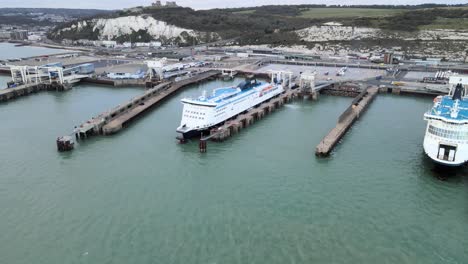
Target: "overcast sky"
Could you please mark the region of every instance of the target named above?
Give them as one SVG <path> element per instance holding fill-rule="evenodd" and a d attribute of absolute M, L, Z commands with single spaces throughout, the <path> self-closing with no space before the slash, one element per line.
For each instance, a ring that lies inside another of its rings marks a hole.
<path fill-rule="evenodd" d="M 420 4 L 429 2 L 433 3 L 454 4 L 458 4 L 467 3 L 468 1 L 450 0 L 382 0 L 378 1 L 372 0 L 329 0 L 325 1 L 315 0 L 289 0 L 285 1 L 269 0 L 180 0 L 176 2 L 183 6 L 187 6 L 197 9 L 253 6 L 272 4 L 344 4 L 348 5 L 357 4 L 415 4 Z M 0 0 L 0 7 L 41 7 L 64 8 L 87 8 L 110 9 L 118 9 L 141 5 L 149 5 L 153 0 L 80 0 L 76 1 L 62 0 Z M 162 0 L 163 4 L 166 0 Z"/>

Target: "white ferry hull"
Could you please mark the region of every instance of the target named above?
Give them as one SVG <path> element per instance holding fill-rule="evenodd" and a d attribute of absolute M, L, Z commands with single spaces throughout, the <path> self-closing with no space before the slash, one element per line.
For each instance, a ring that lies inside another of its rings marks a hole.
<path fill-rule="evenodd" d="M 432 139 L 426 138 L 425 137 L 423 146 L 424 148 L 425 154 L 434 162 L 440 165 L 448 166 L 453 167 L 461 166 L 467 162 L 458 160 L 450 161 L 442 159 L 440 159 L 438 155 L 439 153 L 439 146 L 443 142 Z"/>
<path fill-rule="evenodd" d="M 426 155 L 438 164 L 455 167 L 467 163 L 468 159 L 468 76 L 452 76 L 449 80 L 451 87 L 449 94 L 444 96 L 439 96 L 434 99 L 434 105 L 429 111 L 424 114 L 424 118 L 427 122 L 427 125 L 423 145 Z"/>
<path fill-rule="evenodd" d="M 468 162 L 465 160 L 468 156 L 468 144 L 464 143 L 461 143 L 461 141 L 453 141 L 446 138 L 443 138 L 428 132 L 429 126 L 435 124 L 430 121 L 429 120 L 423 144 L 424 151 L 427 156 L 436 163 L 440 165 L 448 166 L 452 167 L 461 166 Z"/>
<path fill-rule="evenodd" d="M 199 103 L 190 100 L 182 101 L 184 105 L 181 124 L 176 131 L 182 135 L 185 140 L 197 136 L 206 131 L 223 123 L 227 120 L 240 114 L 284 92 L 283 88 L 280 84 L 276 85 L 269 84 L 265 84 L 255 89 L 255 88 L 239 96 L 235 97 L 234 96 L 230 102 L 224 102 L 214 105 Z"/>

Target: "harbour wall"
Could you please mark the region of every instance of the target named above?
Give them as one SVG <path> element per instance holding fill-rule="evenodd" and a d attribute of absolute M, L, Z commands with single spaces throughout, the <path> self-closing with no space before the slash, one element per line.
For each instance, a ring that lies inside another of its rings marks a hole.
<path fill-rule="evenodd" d="M 352 125 L 361 115 L 367 108 L 377 95 L 379 91 L 377 87 L 372 87 L 364 90 L 360 95 L 355 98 L 350 106 L 345 110 L 343 114 L 339 117 L 338 122 L 334 128 L 327 134 L 317 146 L 315 152 L 316 156 L 328 156 L 339 141 L 346 133 Z"/>
<path fill-rule="evenodd" d="M 204 141 L 210 140 L 217 141 L 223 141 L 235 134 L 240 132 L 242 129 L 246 128 L 267 115 L 271 113 L 276 109 L 281 108 L 285 104 L 289 102 L 294 99 L 299 98 L 301 94 L 299 90 L 293 90 L 289 89 L 282 94 L 263 103 L 256 107 L 251 109 L 245 113 L 239 115 L 231 119 L 226 121 L 223 125 L 211 129 L 209 134 L 199 140 Z M 206 152 L 206 143 L 200 143 L 200 152 Z"/>
<path fill-rule="evenodd" d="M 43 83 L 39 83 L 41 84 L 30 84 L 22 85 L 17 87 L 5 89 L 0 90 L 0 102 L 5 102 L 24 96 L 42 91 L 64 91 L 69 89 L 65 86 L 61 84 L 55 83 L 49 84 Z"/>
<path fill-rule="evenodd" d="M 221 73 L 219 71 L 211 70 L 199 74 L 190 78 L 177 82 L 165 82 L 158 85 L 145 91 L 145 93 L 130 100 L 122 104 L 87 121 L 76 128 L 74 132 L 78 138 L 85 138 L 92 135 L 110 135 L 118 132 L 128 125 L 132 121 L 136 119 L 157 104 L 168 98 L 182 88 L 192 84 L 202 82 L 215 77 Z"/>

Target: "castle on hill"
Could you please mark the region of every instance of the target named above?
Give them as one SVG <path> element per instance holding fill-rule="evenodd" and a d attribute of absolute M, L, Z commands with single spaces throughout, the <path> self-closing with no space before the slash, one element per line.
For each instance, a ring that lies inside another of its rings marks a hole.
<path fill-rule="evenodd" d="M 153 7 L 178 7 L 178 4 L 177 6 L 176 1 L 166 1 L 166 3 L 164 6 L 160 0 L 155 0 L 152 4 Z"/>

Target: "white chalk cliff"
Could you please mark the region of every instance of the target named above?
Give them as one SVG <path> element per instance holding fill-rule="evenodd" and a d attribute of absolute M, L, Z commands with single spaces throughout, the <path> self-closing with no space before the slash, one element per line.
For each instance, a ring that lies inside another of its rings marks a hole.
<path fill-rule="evenodd" d="M 418 39 L 423 40 L 468 40 L 468 30 L 459 31 L 461 30 L 423 30 L 416 32 L 395 32 L 383 31 L 379 29 L 361 27 L 339 26 L 340 25 L 332 26 L 325 25 L 323 26 L 314 26 L 296 31 L 297 33 L 303 40 L 313 42 L 344 41 L 366 39 L 384 39 L 388 38 L 410 40 L 414 40 Z"/>
<path fill-rule="evenodd" d="M 125 17 L 122 17 L 110 19 L 99 19 L 95 21 L 93 31 L 99 30 L 101 38 L 110 39 L 123 35 L 130 34 L 134 31 L 145 30 L 152 36 L 156 38 L 164 37 L 169 38 L 176 38 L 184 31 L 193 37 L 197 34 L 192 30 L 186 29 L 167 24 L 167 22 L 159 21 L 151 17 L 135 16 L 129 16 Z"/>
<path fill-rule="evenodd" d="M 184 41 L 183 37 L 186 36 L 199 37 L 203 35 L 209 34 L 213 37 L 217 37 L 215 33 L 205 33 L 192 30 L 171 25 L 163 21 L 157 20 L 150 16 L 142 15 L 136 16 L 129 16 L 105 19 L 94 19 L 86 21 L 82 21 L 74 23 L 70 27 L 64 28 L 57 32 L 57 36 L 61 34 L 61 32 L 70 31 L 74 31 L 79 32 L 88 27 L 92 27 L 92 32 L 98 32 L 98 38 L 101 40 L 111 40 L 120 36 L 128 35 L 141 30 L 145 31 L 155 39 L 165 38 L 166 39 L 173 39 L 180 37 L 182 42 Z"/>

